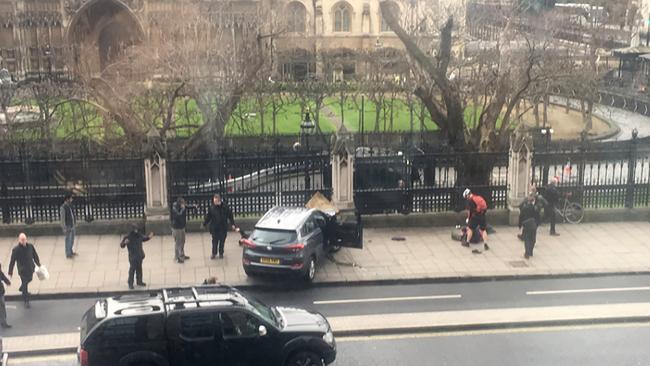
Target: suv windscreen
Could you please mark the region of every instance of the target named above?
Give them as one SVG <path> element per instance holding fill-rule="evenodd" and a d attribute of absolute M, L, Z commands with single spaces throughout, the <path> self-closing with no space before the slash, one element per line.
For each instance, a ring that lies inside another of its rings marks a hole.
<path fill-rule="evenodd" d="M 283 230 L 257 229 L 255 229 L 251 236 L 252 240 L 257 243 L 275 245 L 282 245 L 294 243 L 297 241 L 297 235 L 295 231 Z"/>

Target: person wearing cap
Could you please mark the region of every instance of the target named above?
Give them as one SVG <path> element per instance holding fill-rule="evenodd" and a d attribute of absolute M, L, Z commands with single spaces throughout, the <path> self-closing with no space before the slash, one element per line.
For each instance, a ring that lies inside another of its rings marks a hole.
<path fill-rule="evenodd" d="M 470 230 L 467 231 L 467 242 L 471 242 L 474 231 L 478 228 L 480 229 L 480 233 L 483 240 L 485 250 L 489 250 L 488 240 L 486 219 L 487 205 L 485 199 L 479 195 L 473 194 L 470 189 L 466 189 L 463 193 L 463 198 L 467 201 L 468 211 L 468 217 L 466 221 Z M 482 252 L 475 248 L 471 253 L 478 254 Z"/>
<path fill-rule="evenodd" d="M 545 212 L 545 217 L 549 220 L 550 226 L 550 235 L 555 236 L 560 236 L 556 231 L 556 218 L 555 209 L 559 201 L 560 195 L 557 185 L 559 181 L 559 177 L 554 176 L 546 187 L 545 191 L 543 195 L 547 203 L 547 204 L 544 210 Z"/>
<path fill-rule="evenodd" d="M 536 196 L 534 193 L 530 193 L 527 197 L 526 201 L 521 205 L 518 225 L 522 230 L 522 238 L 524 242 L 525 249 L 524 258 L 528 259 L 533 256 L 533 251 L 536 241 L 536 235 L 538 226 L 540 222 L 540 215 L 535 204 L 536 200 Z"/>

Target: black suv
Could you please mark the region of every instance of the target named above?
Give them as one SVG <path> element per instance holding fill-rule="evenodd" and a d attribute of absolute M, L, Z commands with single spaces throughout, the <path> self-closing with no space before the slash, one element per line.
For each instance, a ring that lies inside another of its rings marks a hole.
<path fill-rule="evenodd" d="M 287 273 L 299 275 L 308 281 L 314 280 L 317 265 L 330 251 L 335 251 L 341 247 L 351 247 L 361 249 L 363 237 L 361 218 L 358 214 L 351 213 L 347 215 L 343 214 L 336 215 L 327 213 L 317 209 L 310 209 L 303 207 L 289 207 L 277 206 L 268 211 L 257 223 L 254 230 L 248 238 L 240 241 L 243 247 L 243 268 L 247 276 L 262 273 Z"/>
<path fill-rule="evenodd" d="M 81 366 L 246 366 L 269 365 L 287 366 L 300 365 L 321 366 L 333 362 L 336 356 L 336 345 L 329 323 L 321 314 L 294 308 L 270 307 L 232 287 L 219 285 L 168 289 L 158 294 L 131 295 L 112 297 L 99 301 L 83 315 L 80 331 L 81 338 L 78 356 Z"/>

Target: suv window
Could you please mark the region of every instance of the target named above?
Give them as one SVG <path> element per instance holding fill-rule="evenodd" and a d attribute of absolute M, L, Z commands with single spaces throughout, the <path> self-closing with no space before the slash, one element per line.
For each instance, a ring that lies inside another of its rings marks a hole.
<path fill-rule="evenodd" d="M 306 236 L 313 232 L 317 227 L 316 223 L 313 216 L 310 216 L 305 222 L 302 227 L 301 230 L 301 236 Z"/>
<path fill-rule="evenodd" d="M 98 329 L 93 333 L 89 342 L 95 344 L 99 343 L 106 344 L 123 344 L 161 339 L 163 335 L 163 325 L 162 314 L 145 316 L 122 317 L 111 319 L 100 325 Z"/>
<path fill-rule="evenodd" d="M 214 314 L 210 312 L 193 312 L 191 313 L 187 313 L 180 315 L 180 335 L 186 338 L 194 339 L 199 338 L 212 338 L 215 334 Z"/>
<path fill-rule="evenodd" d="M 257 243 L 268 244 L 272 244 L 281 245 L 295 243 L 297 240 L 297 236 L 295 231 L 283 230 L 256 229 L 255 229 L 251 236 L 252 240 Z"/>
<path fill-rule="evenodd" d="M 261 323 L 259 319 L 250 314 L 239 311 L 232 311 L 228 312 L 224 312 L 220 313 L 221 325 L 224 339 L 231 338 L 235 338 L 250 337 L 258 335 L 258 328 Z"/>

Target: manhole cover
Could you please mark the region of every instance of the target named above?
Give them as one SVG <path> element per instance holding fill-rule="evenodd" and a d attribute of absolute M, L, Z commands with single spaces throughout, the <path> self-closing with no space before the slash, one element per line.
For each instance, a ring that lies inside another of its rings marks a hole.
<path fill-rule="evenodd" d="M 527 262 L 523 261 L 511 261 L 507 263 L 511 264 L 509 265 L 515 268 L 523 268 L 528 267 L 528 266 Z"/>

